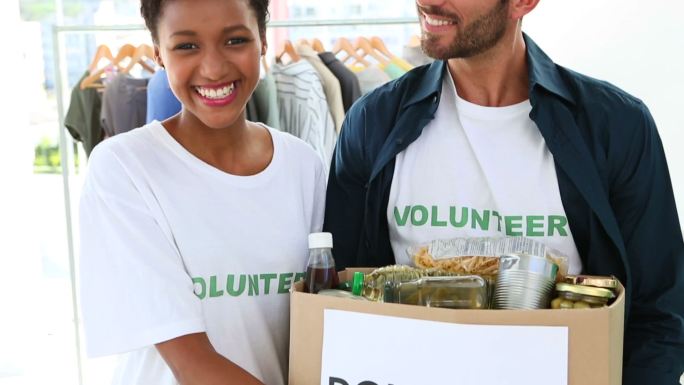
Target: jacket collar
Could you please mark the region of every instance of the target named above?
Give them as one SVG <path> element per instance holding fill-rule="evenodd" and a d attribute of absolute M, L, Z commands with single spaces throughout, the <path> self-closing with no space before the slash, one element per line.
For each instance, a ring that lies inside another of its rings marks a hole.
<path fill-rule="evenodd" d="M 575 105 L 575 99 L 560 74 L 556 65 L 529 36 L 523 33 L 523 37 L 526 45 L 530 96 L 531 102 L 534 103 L 534 96 L 535 84 Z"/>
<path fill-rule="evenodd" d="M 573 104 L 575 104 L 575 100 L 560 74 L 556 65 L 529 36 L 523 33 L 523 37 L 526 45 L 529 82 L 530 98 L 533 105 L 535 102 L 535 86 L 539 86 Z M 441 97 L 442 83 L 442 76 L 447 73 L 446 69 L 447 65 L 446 61 L 439 60 L 430 64 L 417 90 L 407 100 L 403 108 L 434 96 Z"/>
<path fill-rule="evenodd" d="M 407 100 L 403 107 L 406 107 L 434 96 L 435 95 L 441 98 L 442 82 L 442 77 L 446 71 L 446 61 L 433 61 L 428 67 L 425 74 L 421 79 L 420 83 L 417 89 Z"/>

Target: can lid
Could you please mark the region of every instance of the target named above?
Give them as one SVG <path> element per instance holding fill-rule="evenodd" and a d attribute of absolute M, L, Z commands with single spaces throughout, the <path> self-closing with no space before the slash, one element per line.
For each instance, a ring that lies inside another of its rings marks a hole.
<path fill-rule="evenodd" d="M 591 286 L 610 289 L 614 289 L 618 287 L 618 281 L 615 277 L 611 276 L 602 276 L 580 275 L 567 275 L 563 280 L 563 282 L 568 283 L 585 286 Z"/>
<path fill-rule="evenodd" d="M 556 283 L 556 290 L 560 292 L 568 292 L 582 295 L 586 295 L 596 297 L 612 299 L 616 295 L 609 289 L 586 286 L 577 285 L 565 283 Z"/>
<path fill-rule="evenodd" d="M 360 296 L 362 292 L 365 276 L 366 275 L 362 272 L 356 272 L 353 274 L 352 289 L 352 293 L 355 295 Z"/>
<path fill-rule="evenodd" d="M 309 249 L 320 248 L 333 248 L 333 243 L 332 234 L 328 232 L 322 232 L 318 233 L 313 233 L 309 234 L 308 239 Z"/>

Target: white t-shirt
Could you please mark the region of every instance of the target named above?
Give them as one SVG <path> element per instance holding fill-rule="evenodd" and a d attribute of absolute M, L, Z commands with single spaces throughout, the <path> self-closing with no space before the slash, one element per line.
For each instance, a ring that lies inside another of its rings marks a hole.
<path fill-rule="evenodd" d="M 322 228 L 325 193 L 325 171 L 320 158 L 306 143 L 288 134 L 269 128 L 274 150 L 272 161 L 262 172 L 252 176 L 229 175 L 199 160 L 177 143 L 161 124 L 155 121 L 143 127 L 109 139 L 97 146 L 91 156 L 80 207 L 81 225 L 80 291 L 88 354 L 96 356 L 128 352 L 114 382 L 123 385 L 163 385 L 178 384 L 153 344 L 191 333 L 205 332 L 217 351 L 267 384 L 284 384 L 287 379 L 289 338 L 289 286 L 303 275 L 308 255 L 307 235 Z"/>
<path fill-rule="evenodd" d="M 531 106 L 528 101 L 505 107 L 486 107 L 473 104 L 458 97 L 452 78 L 447 74 L 443 79 L 441 100 L 434 119 L 425 127 L 420 137 L 397 156 L 387 211 L 390 239 L 397 263 L 410 263 L 406 248 L 434 240 L 461 237 L 504 236 L 523 236 L 537 240 L 569 257 L 569 272 L 580 273 L 582 266 L 561 200 L 553 157 L 536 125 L 529 117 Z"/>

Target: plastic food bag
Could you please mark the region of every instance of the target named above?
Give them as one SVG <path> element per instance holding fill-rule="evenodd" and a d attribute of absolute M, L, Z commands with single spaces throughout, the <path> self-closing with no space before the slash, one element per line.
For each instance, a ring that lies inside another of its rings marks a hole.
<path fill-rule="evenodd" d="M 515 253 L 532 255 L 550 259 L 559 266 L 558 275 L 559 280 L 567 274 L 568 268 L 568 258 L 556 250 L 548 247 L 538 241 L 523 237 L 479 237 L 475 238 L 457 238 L 445 240 L 436 240 L 427 244 L 409 247 L 407 251 L 410 259 L 417 268 L 434 268 L 453 273 L 468 275 L 473 274 L 488 277 L 492 277 L 497 274 L 499 267 L 499 256 L 506 254 Z"/>

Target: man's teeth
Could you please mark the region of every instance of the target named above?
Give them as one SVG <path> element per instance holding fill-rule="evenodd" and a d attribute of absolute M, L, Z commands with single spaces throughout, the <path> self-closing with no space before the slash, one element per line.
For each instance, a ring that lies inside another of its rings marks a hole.
<path fill-rule="evenodd" d="M 442 26 L 455 24 L 455 22 L 453 21 L 442 19 L 435 19 L 425 15 L 425 19 L 428 24 L 432 26 Z"/>
<path fill-rule="evenodd" d="M 233 93 L 235 87 L 233 82 L 229 85 L 219 89 L 211 88 L 195 87 L 196 91 L 202 96 L 209 99 L 222 99 Z"/>

